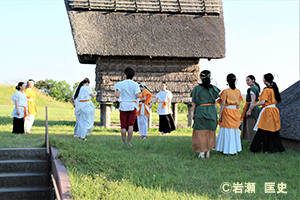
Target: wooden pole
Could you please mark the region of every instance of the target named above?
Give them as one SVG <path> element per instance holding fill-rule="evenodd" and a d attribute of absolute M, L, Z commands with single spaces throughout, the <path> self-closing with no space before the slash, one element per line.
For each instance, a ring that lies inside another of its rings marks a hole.
<path fill-rule="evenodd" d="M 104 124 L 105 128 L 110 128 L 111 119 L 110 121 L 111 113 L 111 104 L 105 104 L 105 116 L 104 120 L 105 118 Z"/>
<path fill-rule="evenodd" d="M 104 110 L 104 105 L 102 104 L 100 104 L 100 126 L 104 126 L 103 120 L 104 112 L 103 114 Z"/>
<path fill-rule="evenodd" d="M 110 120 L 111 116 L 111 105 L 113 104 L 109 103 L 105 103 L 107 104 L 101 104 L 100 118 L 100 122 L 101 126 L 104 126 L 106 128 L 110 128 L 111 118 Z"/>
<path fill-rule="evenodd" d="M 177 125 L 178 121 L 178 103 L 172 103 L 172 106 L 173 118 L 175 126 Z"/>
<path fill-rule="evenodd" d="M 187 104 L 188 106 L 188 127 L 191 127 L 193 123 L 192 114 L 191 116 L 192 110 L 192 104 Z"/>

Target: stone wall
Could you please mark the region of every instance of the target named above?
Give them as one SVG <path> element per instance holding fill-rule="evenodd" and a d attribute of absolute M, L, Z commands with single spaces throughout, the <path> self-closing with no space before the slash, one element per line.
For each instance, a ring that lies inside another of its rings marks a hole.
<path fill-rule="evenodd" d="M 133 79 L 135 82 L 145 82 L 148 87 L 152 90 L 152 101 L 160 89 L 161 81 L 166 81 L 169 90 L 173 93 L 173 97 L 172 102 L 179 103 L 179 102 L 186 103 L 190 103 L 191 101 L 190 94 L 194 86 L 198 84 L 200 80 L 199 78 L 200 68 L 199 59 L 191 58 L 192 59 L 184 58 L 161 58 L 139 57 L 99 57 L 96 63 L 96 90 L 99 91 L 97 99 L 100 103 L 111 102 L 118 100 L 114 97 L 115 93 L 113 87 L 116 83 L 122 80 L 124 69 L 127 67 L 132 67 L 137 72 Z"/>

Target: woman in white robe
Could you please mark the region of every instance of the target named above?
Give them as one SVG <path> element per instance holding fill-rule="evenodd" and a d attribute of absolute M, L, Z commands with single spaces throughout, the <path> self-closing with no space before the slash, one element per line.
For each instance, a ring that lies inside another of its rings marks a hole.
<path fill-rule="evenodd" d="M 87 135 L 91 135 L 92 130 L 94 123 L 95 107 L 91 100 L 91 98 L 95 97 L 97 95 L 96 91 L 95 94 L 89 86 L 90 83 L 88 79 L 84 79 L 79 85 L 74 96 L 75 102 L 75 111 L 74 113 L 76 117 L 76 127 L 74 131 L 74 135 L 83 140 L 88 140 L 85 138 Z"/>
<path fill-rule="evenodd" d="M 157 108 L 157 114 L 159 114 L 159 131 L 160 131 L 162 135 L 168 135 L 172 131 L 176 129 L 175 126 L 174 121 L 171 115 L 172 114 L 171 105 L 171 101 L 173 96 L 171 92 L 168 89 L 167 91 L 167 86 L 166 82 L 162 82 L 161 85 L 161 90 L 157 95 L 155 100 L 150 106 L 151 108 L 154 103 L 159 102 L 159 104 Z"/>
<path fill-rule="evenodd" d="M 12 133 L 20 134 L 24 134 L 24 122 L 25 118 L 28 114 L 28 106 L 27 99 L 26 95 L 24 91 L 26 88 L 26 84 L 23 82 L 19 82 L 17 86 L 16 87 L 17 91 L 15 92 L 11 98 L 15 106 L 13 111 L 12 112 L 11 116 L 14 117 L 13 124 L 13 129 Z"/>

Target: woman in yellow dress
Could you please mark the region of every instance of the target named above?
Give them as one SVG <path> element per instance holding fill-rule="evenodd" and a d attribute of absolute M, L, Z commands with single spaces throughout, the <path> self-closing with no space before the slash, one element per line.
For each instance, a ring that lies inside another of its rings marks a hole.
<path fill-rule="evenodd" d="M 281 123 L 280 119 L 279 110 L 276 106 L 276 103 L 281 103 L 281 98 L 277 84 L 273 82 L 274 78 L 272 74 L 269 73 L 264 75 L 264 83 L 267 87 L 264 89 L 259 97 L 259 102 L 251 105 L 247 115 L 251 115 L 251 110 L 256 106 L 262 105 L 263 108 L 260 113 L 257 122 L 254 127 L 254 130 L 257 131 L 255 136 L 251 144 L 250 149 L 253 153 L 260 152 L 261 150 L 261 146 L 263 146 L 263 152 L 267 154 L 268 150 L 271 153 L 278 151 L 282 152 L 286 150 L 282 144 L 279 134 L 279 131 L 281 127 Z"/>
<path fill-rule="evenodd" d="M 240 122 L 239 105 L 241 101 L 243 101 L 240 90 L 236 88 L 235 84 L 236 82 L 236 76 L 233 74 L 228 74 L 227 79 L 228 85 L 229 83 L 229 88 L 222 91 L 220 95 L 220 99 L 218 101 L 221 105 L 219 116 L 219 121 L 220 129 L 218 135 L 216 139 L 216 146 L 214 150 L 222 152 L 226 155 L 234 155 L 238 154 L 238 152 L 242 151 L 241 140 L 239 130 Z"/>
<path fill-rule="evenodd" d="M 33 124 L 35 119 L 35 115 L 37 114 L 37 110 L 35 102 L 36 98 L 36 94 L 33 90 L 34 84 L 34 80 L 30 79 L 29 79 L 27 83 L 27 88 L 25 91 L 25 92 L 27 99 L 28 107 L 28 111 L 29 115 L 25 118 L 25 129 L 26 133 L 31 134 L 32 134 L 30 130 L 31 130 Z"/>

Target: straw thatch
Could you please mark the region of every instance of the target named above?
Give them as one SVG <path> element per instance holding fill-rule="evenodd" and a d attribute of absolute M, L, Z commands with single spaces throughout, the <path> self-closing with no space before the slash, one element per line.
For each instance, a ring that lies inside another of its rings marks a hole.
<path fill-rule="evenodd" d="M 116 101 L 115 94 L 113 87 L 117 82 L 122 81 L 122 77 L 124 74 L 124 69 L 127 67 L 131 67 L 135 70 L 136 74 L 133 80 L 137 82 L 145 82 L 148 87 L 152 90 L 152 99 L 154 99 L 157 93 L 161 90 L 160 87 L 162 81 L 166 82 L 168 86 L 168 90 L 172 92 L 173 96 L 172 103 L 176 102 L 191 103 L 190 94 L 195 85 L 199 84 L 199 72 L 200 68 L 198 59 L 194 60 L 190 59 L 176 58 L 171 59 L 155 58 L 152 59 L 148 58 L 134 58 L 136 59 L 125 57 L 102 57 L 97 60 L 96 71 L 96 90 L 100 91 L 96 101 L 103 102 L 111 102 Z"/>
<path fill-rule="evenodd" d="M 220 14 L 210 15 L 190 13 L 183 14 L 181 13 L 171 13 L 143 12 L 144 13 L 95 10 L 72 10 L 67 0 L 65 0 L 74 40 L 78 57 L 81 63 L 96 63 L 97 56 L 138 56 L 167 57 L 190 58 L 221 58 L 225 57 L 225 34 L 222 10 L 220 5 Z"/>
<path fill-rule="evenodd" d="M 296 140 L 300 141 L 300 131 L 299 133 L 300 127 L 300 96 L 300 81 L 299 81 L 294 84 L 285 90 L 281 93 L 282 102 L 277 104 L 277 108 L 278 107 L 280 111 L 281 125 L 280 136 L 284 138 Z"/>

